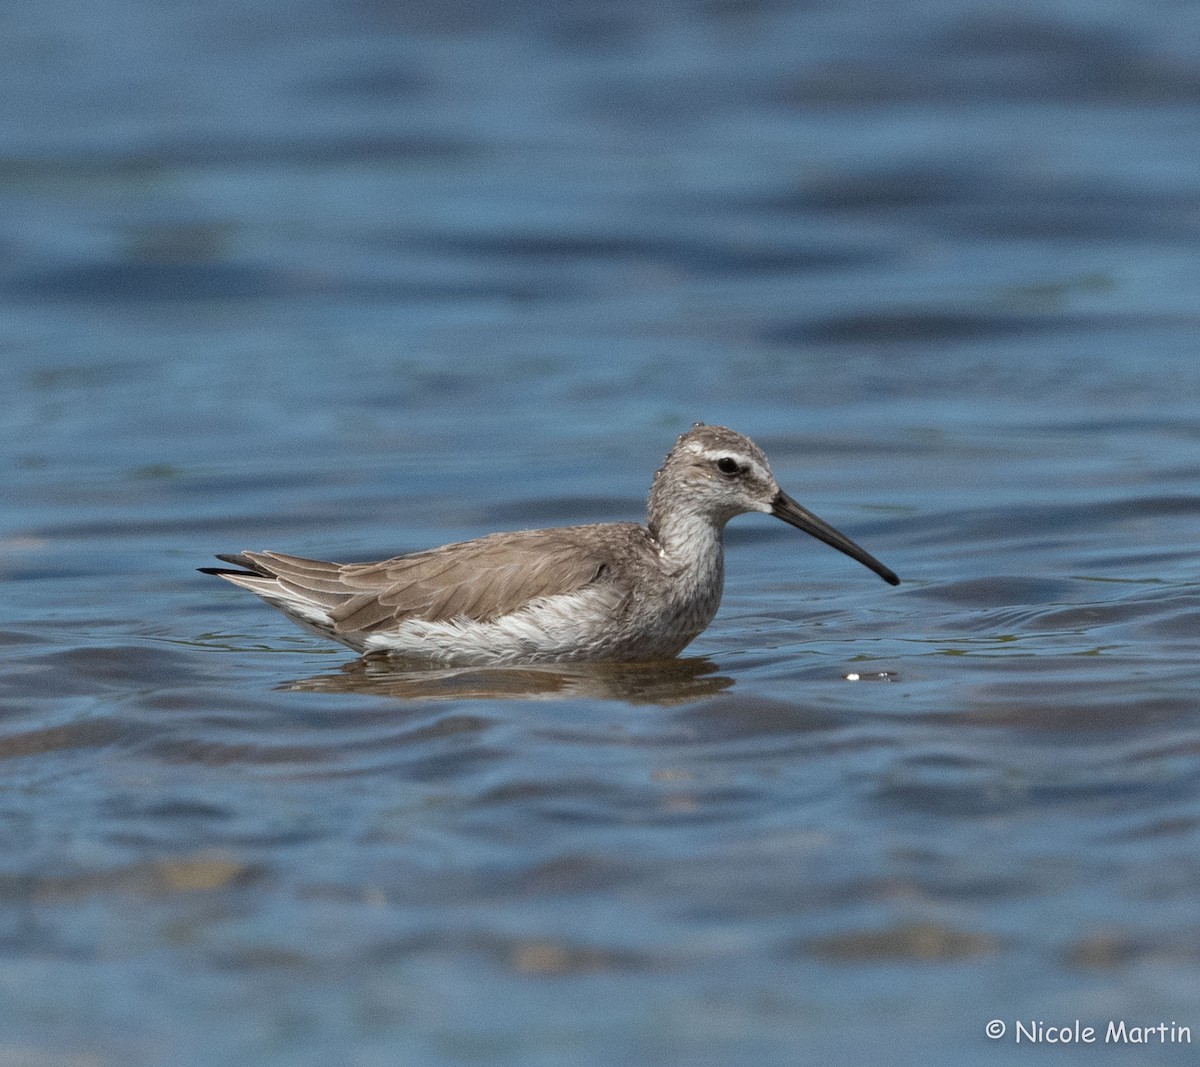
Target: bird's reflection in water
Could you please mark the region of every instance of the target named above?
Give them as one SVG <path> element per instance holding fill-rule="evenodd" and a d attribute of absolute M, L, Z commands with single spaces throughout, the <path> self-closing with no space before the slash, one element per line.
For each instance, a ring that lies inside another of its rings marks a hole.
<path fill-rule="evenodd" d="M 387 657 L 365 657 L 342 666 L 337 672 L 291 681 L 279 687 L 284 690 L 364 694 L 405 699 L 536 699 L 579 698 L 620 700 L 636 704 L 674 705 L 713 696 L 733 685 L 733 678 L 717 674 L 716 664 L 701 656 L 640 663 L 597 663 L 455 668 L 430 668 Z"/>

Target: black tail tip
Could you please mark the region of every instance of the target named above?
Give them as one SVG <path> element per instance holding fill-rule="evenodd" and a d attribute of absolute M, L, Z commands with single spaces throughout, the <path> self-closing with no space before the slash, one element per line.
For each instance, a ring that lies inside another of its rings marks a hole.
<path fill-rule="evenodd" d="M 216 554 L 216 558 L 227 564 L 232 564 L 232 567 L 202 567 L 196 569 L 201 573 L 220 576 L 225 575 L 234 575 L 269 576 L 269 573 L 260 567 L 247 555 L 240 554 Z"/>

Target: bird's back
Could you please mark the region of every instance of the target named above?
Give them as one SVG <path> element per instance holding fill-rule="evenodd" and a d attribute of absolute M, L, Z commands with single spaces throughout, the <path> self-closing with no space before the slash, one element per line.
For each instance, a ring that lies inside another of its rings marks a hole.
<path fill-rule="evenodd" d="M 296 620 L 363 652 L 375 648 L 397 650 L 390 639 L 445 626 L 493 626 L 536 605 L 579 594 L 578 608 L 585 611 L 590 603 L 602 601 L 611 626 L 613 612 L 653 575 L 658 557 L 648 530 L 636 523 L 615 523 L 500 533 L 372 563 L 340 564 L 267 551 L 220 557 L 242 570 L 214 569 L 214 573 L 254 592 Z"/>

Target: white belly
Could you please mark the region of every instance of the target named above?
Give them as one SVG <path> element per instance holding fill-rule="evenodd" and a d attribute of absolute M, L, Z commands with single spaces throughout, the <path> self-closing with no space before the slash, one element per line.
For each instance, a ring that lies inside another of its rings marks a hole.
<path fill-rule="evenodd" d="M 367 635 L 362 643 L 364 652 L 381 652 L 430 660 L 438 663 L 470 666 L 519 662 L 550 662 L 574 659 L 618 659 L 636 636 L 623 629 L 622 597 L 615 589 L 594 587 L 582 591 L 541 598 L 512 613 L 484 623 L 464 618 L 445 621 L 407 620 L 392 628 Z"/>

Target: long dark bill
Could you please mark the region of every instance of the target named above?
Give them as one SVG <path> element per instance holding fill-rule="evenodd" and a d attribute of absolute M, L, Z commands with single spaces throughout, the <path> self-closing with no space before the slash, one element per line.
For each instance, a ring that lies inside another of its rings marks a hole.
<path fill-rule="evenodd" d="M 772 502 L 772 515 L 809 534 L 859 562 L 873 571 L 889 584 L 898 585 L 900 581 L 896 574 L 840 532 L 801 506 L 781 490 Z"/>

